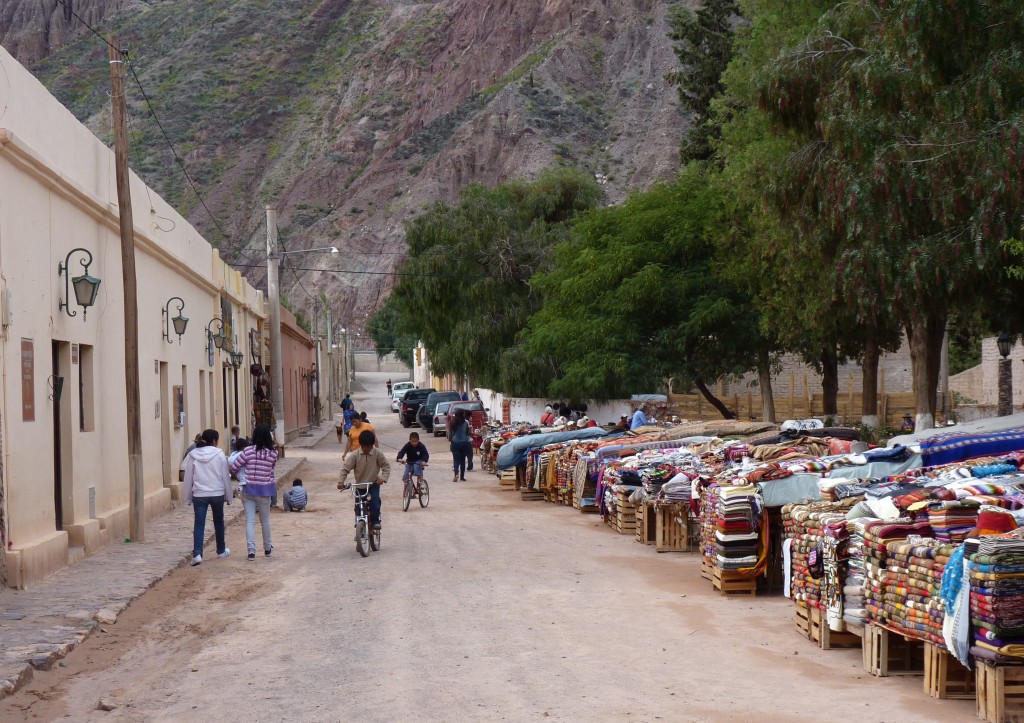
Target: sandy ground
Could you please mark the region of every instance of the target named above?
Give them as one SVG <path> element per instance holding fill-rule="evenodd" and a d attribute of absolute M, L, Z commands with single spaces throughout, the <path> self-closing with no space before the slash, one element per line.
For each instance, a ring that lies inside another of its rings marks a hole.
<path fill-rule="evenodd" d="M 595 517 L 499 491 L 493 477 L 476 471 L 466 483 L 452 484 L 445 441 L 426 438 L 434 460 L 427 473 L 432 493 L 429 507 L 402 512 L 398 472 L 384 491 L 383 549 L 363 560 L 353 547 L 351 494 L 334 489 L 341 449 L 331 436 L 310 452 L 303 477 L 312 496 L 308 513 L 273 513 L 274 556 L 246 561 L 243 525 L 228 529 L 232 557 L 179 570 L 142 597 L 126 613 L 16 695 L 0 702 L 0 720 L 153 721 L 530 721 L 678 721 L 701 720 L 928 721 L 973 719 L 973 702 L 932 700 L 923 693 L 921 677 L 876 679 L 862 672 L 860 651 L 819 651 L 795 632 L 791 603 L 780 598 L 721 599 L 700 576 L 697 555 L 661 555 L 611 531 Z M 366 375 L 367 392 L 358 400 L 380 432 L 385 451 L 392 457 L 408 436 L 386 405 L 382 375 Z M 96 710 L 101 698 L 117 706 L 109 712 Z"/>

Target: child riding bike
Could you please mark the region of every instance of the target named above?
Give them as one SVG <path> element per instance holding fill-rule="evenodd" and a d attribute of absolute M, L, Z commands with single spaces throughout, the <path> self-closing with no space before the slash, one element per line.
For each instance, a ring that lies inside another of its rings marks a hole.
<path fill-rule="evenodd" d="M 359 450 L 350 456 L 343 462 L 337 487 L 339 490 L 348 489 L 350 485 L 345 482 L 349 474 L 354 473 L 357 484 L 370 484 L 369 491 L 370 523 L 374 530 L 381 529 L 381 509 L 380 486 L 386 483 L 390 475 L 390 466 L 382 452 L 375 447 L 376 439 L 374 432 L 365 429 L 358 437 Z"/>
<path fill-rule="evenodd" d="M 409 442 L 399 451 L 396 461 L 401 462 L 405 459 L 405 470 L 402 478 L 405 483 L 411 478 L 415 480 L 422 478 L 424 465 L 429 461 L 429 453 L 425 445 L 421 443 L 418 433 L 412 432 L 409 436 Z"/>

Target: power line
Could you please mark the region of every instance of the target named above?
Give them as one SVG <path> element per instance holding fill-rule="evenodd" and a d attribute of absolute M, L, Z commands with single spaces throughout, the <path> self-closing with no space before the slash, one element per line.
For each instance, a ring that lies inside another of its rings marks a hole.
<path fill-rule="evenodd" d="M 367 271 L 362 271 L 343 269 L 329 269 L 309 267 L 287 267 L 294 271 L 314 271 L 327 273 L 344 274 L 370 275 L 403 277 L 404 276 L 413 277 L 446 278 L 465 278 L 465 274 L 425 273 L 399 272 Z M 265 268 L 265 264 L 232 264 L 238 268 Z"/>
<path fill-rule="evenodd" d="M 120 54 L 126 54 L 120 49 L 111 44 L 108 39 L 101 34 L 87 22 L 87 21 L 74 11 L 70 3 L 66 0 L 58 0 L 58 3 L 63 6 L 66 14 L 70 14 L 82 24 L 105 44 Z"/>

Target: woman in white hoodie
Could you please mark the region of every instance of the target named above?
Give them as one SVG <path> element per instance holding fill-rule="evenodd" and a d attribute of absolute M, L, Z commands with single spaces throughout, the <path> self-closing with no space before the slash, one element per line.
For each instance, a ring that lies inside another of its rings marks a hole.
<path fill-rule="evenodd" d="M 230 478 L 227 459 L 218 446 L 219 434 L 215 429 L 207 429 L 202 433 L 200 443 L 186 456 L 184 480 L 184 498 L 186 503 L 194 506 L 194 536 L 192 566 L 202 563 L 207 509 L 212 508 L 218 558 L 227 557 L 230 553 L 225 541 L 224 504 L 230 505 L 232 497 Z"/>

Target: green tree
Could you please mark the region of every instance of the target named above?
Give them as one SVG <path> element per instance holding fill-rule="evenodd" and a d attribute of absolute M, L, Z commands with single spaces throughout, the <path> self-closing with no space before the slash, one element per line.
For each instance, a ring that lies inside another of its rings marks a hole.
<path fill-rule="evenodd" d="M 675 5 L 671 11 L 669 37 L 676 42 L 674 49 L 680 63 L 680 69 L 667 74 L 667 79 L 677 85 L 681 106 L 690 113 L 691 128 L 681 141 L 680 153 L 683 164 L 693 160 L 707 161 L 714 156 L 714 143 L 719 136 L 721 119 L 711 113 L 711 101 L 722 92 L 722 75 L 733 56 L 734 28 L 739 18 L 739 9 L 736 0 L 707 0 L 696 12 L 682 5 Z"/>
<path fill-rule="evenodd" d="M 603 399 L 662 388 L 669 377 L 686 387 L 695 386 L 727 417 L 734 415 L 709 391 L 706 382 L 724 375 L 744 372 L 755 364 L 758 335 L 756 317 L 748 313 L 749 299 L 716 273 L 715 249 L 708 241 L 708 222 L 717 213 L 715 191 L 698 165 L 686 168 L 676 184 L 658 186 L 645 193 L 635 194 L 624 205 L 592 211 L 581 218 L 570 238 L 558 247 L 555 268 L 534 280 L 544 295 L 544 305 L 531 319 L 522 336 L 524 352 L 535 356 L 551 355 L 558 371 L 547 390 L 553 396 Z"/>
<path fill-rule="evenodd" d="M 378 358 L 382 358 L 393 352 L 398 359 L 409 366 L 413 366 L 414 350 L 419 340 L 414 330 L 403 326 L 403 318 L 393 298 L 389 297 L 369 319 L 366 328 L 375 342 Z"/>
<path fill-rule="evenodd" d="M 806 39 L 777 58 L 763 78 L 760 103 L 782 130 L 810 138 L 790 160 L 776 190 L 784 218 L 826 242 L 825 259 L 834 260 L 838 292 L 866 316 L 888 307 L 903 324 L 910 342 L 919 428 L 932 426 L 943 332 L 951 312 L 975 309 L 1003 277 L 1004 242 L 1021 223 L 1020 129 L 1024 100 L 1024 17 L 1012 0 L 968 0 L 952 5 L 920 0 L 886 3 L 861 0 L 833 7 Z"/>
<path fill-rule="evenodd" d="M 545 378 L 542 362 L 525 357 L 516 347 L 516 337 L 541 300 L 529 281 L 535 273 L 550 268 L 553 247 L 566 236 L 577 213 L 597 206 L 602 192 L 589 175 L 571 169 L 557 168 L 544 172 L 536 181 L 506 183 L 490 189 L 476 184 L 465 188 L 456 204 L 437 203 L 407 225 L 409 256 L 402 268 L 403 274 L 392 295 L 399 318 L 397 328 L 411 334 L 414 329 L 426 348 L 435 373 L 472 377 L 474 383 L 502 388 L 513 394 L 536 393 L 536 385 Z"/>

